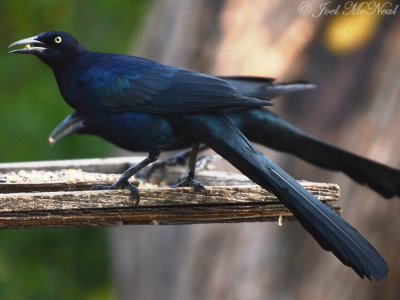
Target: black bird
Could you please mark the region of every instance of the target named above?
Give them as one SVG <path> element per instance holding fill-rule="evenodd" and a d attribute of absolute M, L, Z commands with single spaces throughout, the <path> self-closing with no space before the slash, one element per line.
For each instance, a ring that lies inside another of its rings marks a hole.
<path fill-rule="evenodd" d="M 221 110 L 239 107 L 254 107 L 268 105 L 268 101 L 240 93 L 238 89 L 225 80 L 192 71 L 164 65 L 139 57 L 93 52 L 85 49 L 70 35 L 64 32 L 48 32 L 14 43 L 9 47 L 24 46 L 24 48 L 11 51 L 11 53 L 33 54 L 49 66 L 53 71 L 64 100 L 82 116 L 97 126 L 116 135 L 130 133 L 137 138 L 137 142 L 149 151 L 149 156 L 142 162 L 124 172 L 120 179 L 109 188 L 122 188 L 127 187 L 134 191 L 127 183 L 127 179 L 144 166 L 157 159 L 160 152 L 171 143 L 175 132 L 183 132 L 191 138 L 193 145 L 188 175 L 183 183 L 197 186 L 193 179 L 196 156 L 200 142 L 204 142 L 248 177 L 260 186 L 273 192 L 293 213 L 306 230 L 313 236 L 323 249 L 331 251 L 346 265 L 351 267 L 359 276 L 377 280 L 383 279 L 388 274 L 388 265 L 370 243 L 348 223 L 307 191 L 295 180 L 255 149 L 242 133 L 226 118 Z"/>
<path fill-rule="evenodd" d="M 238 109 L 225 111 L 226 117 L 251 141 L 279 151 L 289 153 L 317 166 L 330 170 L 341 171 L 357 182 L 368 186 L 384 197 L 389 198 L 400 196 L 400 171 L 354 154 L 323 142 L 303 132 L 298 128 L 269 111 L 262 108 L 253 108 L 249 109 Z M 49 138 L 50 144 L 55 144 L 64 138 L 73 134 L 90 134 L 97 135 L 124 149 L 135 152 L 146 151 L 137 144 L 136 137 L 131 134 L 125 136 L 117 135 L 96 126 L 75 111 L 66 118 L 54 129 Z M 190 155 L 190 150 L 184 150 L 176 155 L 151 167 L 145 176 L 150 176 L 155 169 L 169 165 L 184 164 Z M 190 137 L 180 132 L 176 132 L 175 143 L 169 145 L 163 150 L 180 150 L 191 146 Z M 208 148 L 204 143 L 198 150 L 204 150 Z M 300 90 L 301 83 L 296 83 L 296 91 Z M 310 84 L 304 84 L 304 89 L 310 88 Z M 269 80 L 264 84 L 267 88 Z M 257 79 L 257 86 L 261 79 Z"/>

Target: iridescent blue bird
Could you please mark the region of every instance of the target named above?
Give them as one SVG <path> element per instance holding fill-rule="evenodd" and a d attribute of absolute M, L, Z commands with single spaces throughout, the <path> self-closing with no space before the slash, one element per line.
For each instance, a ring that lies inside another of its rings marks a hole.
<path fill-rule="evenodd" d="M 10 47 L 24 46 L 10 53 L 32 54 L 36 56 L 53 70 L 59 88 L 64 100 L 82 116 L 97 127 L 115 136 L 131 133 L 149 154 L 148 158 L 124 172 L 118 181 L 108 188 L 129 188 L 134 193 L 138 193 L 136 189 L 128 184 L 128 178 L 149 163 L 156 160 L 161 151 L 175 142 L 176 132 L 182 132 L 189 137 L 193 145 L 188 174 L 181 184 L 202 188 L 194 179 L 195 162 L 199 145 L 202 141 L 227 160 L 245 175 L 262 187 L 274 193 L 293 213 L 306 230 L 313 236 L 323 249 L 330 251 L 346 265 L 351 267 L 359 276 L 377 280 L 383 279 L 388 274 L 388 265 L 368 241 L 348 223 L 307 191 L 295 180 L 253 147 L 244 135 L 224 115 L 223 110 L 235 108 L 246 108 L 270 105 L 268 99 L 257 98 L 239 89 L 226 80 L 192 71 L 165 65 L 146 59 L 132 56 L 92 52 L 84 48 L 70 34 L 63 32 L 48 32 L 13 43 Z"/>

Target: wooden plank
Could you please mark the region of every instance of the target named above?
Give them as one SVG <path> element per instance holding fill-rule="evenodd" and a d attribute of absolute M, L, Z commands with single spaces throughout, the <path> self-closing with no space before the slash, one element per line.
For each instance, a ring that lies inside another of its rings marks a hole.
<path fill-rule="evenodd" d="M 0 174 L 0 193 L 11 193 L 47 191 L 59 191 L 82 190 L 89 190 L 96 185 L 109 185 L 116 181 L 121 176 L 118 174 L 109 174 L 101 173 L 85 172 L 79 169 L 65 169 L 49 171 L 50 170 L 39 170 L 33 169 L 28 171 L 24 170 L 14 171 L 7 173 Z M 137 186 L 139 183 L 134 177 L 129 182 Z"/>
<path fill-rule="evenodd" d="M 0 213 L 7 212 L 36 211 L 48 211 L 60 209 L 66 210 L 77 209 L 100 209 L 122 207 L 134 207 L 134 202 L 128 190 L 120 190 L 90 191 L 68 191 L 46 192 L 16 193 L 4 193 L 0 194 Z M 262 204 L 266 205 L 273 204 L 278 204 L 279 200 L 271 193 L 262 189 L 256 185 L 246 185 L 242 186 L 206 186 L 206 193 L 196 191 L 191 188 L 178 188 L 160 187 L 144 188 L 140 189 L 141 200 L 138 207 L 186 206 L 201 205 L 208 205 L 212 206 L 221 205 L 235 205 Z M 339 196 L 339 190 L 336 184 L 316 183 L 308 183 L 302 182 L 307 189 L 321 200 L 325 201 L 336 201 Z"/>
<path fill-rule="evenodd" d="M 293 215 L 281 205 L 253 205 L 232 205 L 210 206 L 180 206 L 121 208 L 95 209 L 76 210 L 34 211 L 27 213 L 0 214 L 0 228 L 4 229 L 58 227 L 109 227 L 125 225 L 179 225 L 188 224 L 221 223 L 256 222 L 277 221 L 290 221 L 294 219 Z M 340 208 L 336 206 L 329 206 L 338 213 L 340 213 Z"/>
<path fill-rule="evenodd" d="M 26 162 L 0 163 L 0 173 L 7 173 L 22 170 L 47 170 L 49 171 L 63 169 L 80 169 L 84 171 L 91 172 L 114 173 L 119 173 L 123 170 L 127 169 L 129 165 L 138 163 L 146 157 L 135 156 L 131 157 L 125 157 L 103 158 L 85 159 L 63 160 L 42 161 Z"/>
<path fill-rule="evenodd" d="M 141 198 L 140 203 L 136 207 L 129 190 L 95 191 L 89 189 L 95 184 L 110 184 L 119 178 L 118 174 L 91 173 L 76 169 L 54 170 L 55 166 L 81 166 L 98 169 L 99 160 L 92 160 L 93 166 L 87 160 L 72 161 L 29 163 L 26 169 L 23 163 L 5 166 L 2 170 L 13 170 L 9 173 L 0 174 L 0 228 L 62 227 L 89 226 L 115 226 L 129 224 L 183 224 L 268 221 L 284 220 L 293 220 L 293 215 L 279 201 L 274 195 L 251 183 L 244 175 L 212 171 L 199 172 L 197 178 L 207 184 L 205 193 L 195 191 L 191 188 L 171 188 L 133 180 L 132 184 L 139 185 Z M 320 183 L 313 183 L 301 181 L 302 185 L 322 201 L 336 201 L 339 197 L 339 188 L 336 184 Z M 126 162 L 124 158 L 111 161 L 120 166 Z M 171 172 L 174 178 L 179 175 L 179 170 L 171 168 Z M 330 206 L 336 211 L 340 213 L 340 206 Z M 230 186 L 214 186 L 219 183 Z M 171 177 L 167 172 L 163 176 Z M 110 163 L 111 169 L 116 167 Z M 180 168 L 180 174 L 184 169 Z"/>

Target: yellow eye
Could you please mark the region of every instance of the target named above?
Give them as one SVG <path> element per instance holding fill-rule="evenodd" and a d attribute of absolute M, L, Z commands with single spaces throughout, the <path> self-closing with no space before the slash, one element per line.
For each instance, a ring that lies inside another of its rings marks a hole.
<path fill-rule="evenodd" d="M 54 39 L 55 43 L 60 44 L 62 42 L 62 38 L 59 36 L 58 36 Z"/>

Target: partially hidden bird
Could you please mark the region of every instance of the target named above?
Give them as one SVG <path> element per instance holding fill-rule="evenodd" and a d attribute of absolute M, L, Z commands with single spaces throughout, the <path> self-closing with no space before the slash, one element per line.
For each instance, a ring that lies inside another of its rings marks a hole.
<path fill-rule="evenodd" d="M 251 141 L 281 152 L 292 154 L 312 164 L 325 169 L 342 172 L 357 182 L 368 187 L 387 199 L 400 196 L 400 170 L 385 165 L 346 151 L 322 141 L 304 132 L 297 127 L 268 110 L 263 108 L 240 108 L 224 111 L 225 116 Z M 127 131 L 125 136 L 121 131 L 117 136 L 111 131 L 107 131 L 92 123 L 85 117 L 73 112 L 62 121 L 51 133 L 49 137 L 49 144 L 55 144 L 69 136 L 76 134 L 86 134 L 98 136 L 123 149 L 134 152 L 146 151 L 137 142 L 136 137 Z M 190 150 L 184 150 L 169 158 L 154 165 L 143 175 L 148 179 L 156 169 L 186 163 L 190 156 Z M 182 132 L 175 132 L 174 143 L 168 145 L 164 150 L 171 151 L 186 149 L 191 146 L 190 137 Z M 261 78 L 236 77 L 235 80 L 244 80 L 248 83 L 254 81 L 254 90 L 261 84 Z M 284 90 L 299 91 L 301 86 L 305 89 L 312 88 L 309 83 L 295 83 L 296 88 Z M 270 85 L 269 77 L 263 84 L 265 91 Z M 207 146 L 203 143 L 198 150 L 207 150 Z M 262 93 L 263 89 L 258 90 Z"/>
<path fill-rule="evenodd" d="M 128 188 L 138 200 L 138 189 L 128 183 L 128 179 L 139 170 L 157 159 L 160 153 L 171 144 L 175 142 L 176 133 L 182 132 L 189 137 L 192 147 L 189 163 L 189 172 L 179 186 L 192 186 L 198 190 L 204 187 L 194 180 L 195 164 L 200 142 L 204 143 L 224 158 L 255 183 L 275 194 L 280 201 L 290 209 L 300 223 L 315 239 L 323 249 L 330 251 L 344 264 L 350 267 L 360 276 L 375 280 L 380 280 L 386 277 L 389 269 L 385 261 L 369 242 L 347 222 L 303 188 L 299 183 L 256 149 L 244 135 L 224 114 L 224 110 L 236 108 L 252 108 L 271 105 L 267 98 L 260 98 L 224 79 L 176 67 L 164 65 L 148 59 L 133 56 L 93 52 L 84 48 L 76 39 L 66 32 L 52 31 L 18 41 L 10 45 L 10 53 L 35 55 L 52 69 L 62 96 L 67 103 L 81 116 L 117 139 L 131 133 L 141 148 L 149 153 L 146 159 L 125 171 L 117 182 L 110 186 L 102 187 L 107 189 Z"/>

